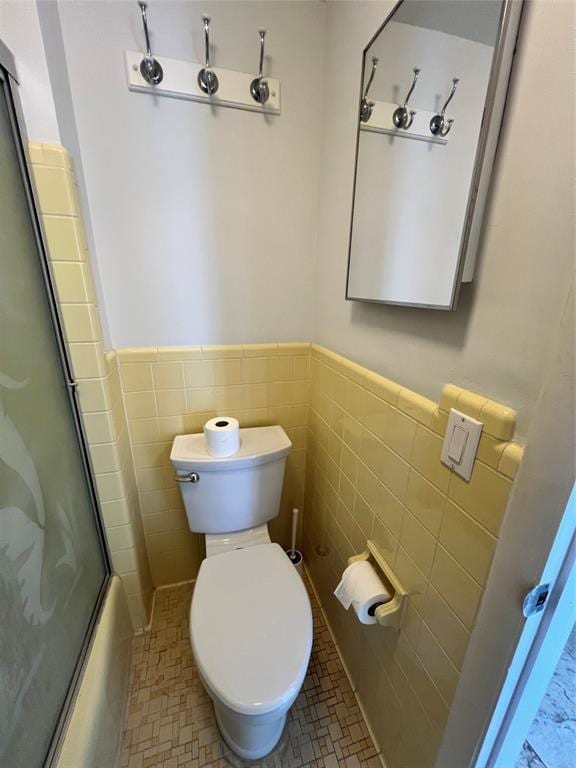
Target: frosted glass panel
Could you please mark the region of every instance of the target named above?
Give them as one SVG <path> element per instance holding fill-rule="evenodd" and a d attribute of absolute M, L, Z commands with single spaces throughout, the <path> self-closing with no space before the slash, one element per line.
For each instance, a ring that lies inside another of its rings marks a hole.
<path fill-rule="evenodd" d="M 41 269 L 41 264 L 9 119 L 8 107 L 0 78 L 0 638 L 0 765 L 12 768 L 36 768 L 44 763 L 104 579 L 106 570 L 57 344 Z"/>

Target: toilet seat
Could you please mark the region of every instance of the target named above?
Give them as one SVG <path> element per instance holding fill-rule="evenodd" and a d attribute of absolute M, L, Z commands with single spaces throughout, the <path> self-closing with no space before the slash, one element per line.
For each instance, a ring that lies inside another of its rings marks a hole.
<path fill-rule="evenodd" d="M 201 565 L 193 594 L 190 616 L 190 630 L 193 654 L 200 675 L 211 695 L 237 713 L 248 715 L 263 715 L 291 705 L 299 691 L 306 673 L 312 645 L 312 617 L 309 599 L 304 584 L 280 546 L 276 544 L 261 544 L 206 558 Z"/>

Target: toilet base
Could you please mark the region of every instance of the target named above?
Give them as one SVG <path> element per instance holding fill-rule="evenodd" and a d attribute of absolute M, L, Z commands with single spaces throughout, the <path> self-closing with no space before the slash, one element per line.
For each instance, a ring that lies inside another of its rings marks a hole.
<path fill-rule="evenodd" d="M 264 757 L 274 750 L 282 735 L 287 717 L 287 710 L 283 710 L 279 713 L 270 713 L 266 715 L 244 715 L 234 712 L 221 704 L 214 702 L 215 715 L 220 732 L 225 742 L 234 753 L 246 760 L 256 760 Z"/>

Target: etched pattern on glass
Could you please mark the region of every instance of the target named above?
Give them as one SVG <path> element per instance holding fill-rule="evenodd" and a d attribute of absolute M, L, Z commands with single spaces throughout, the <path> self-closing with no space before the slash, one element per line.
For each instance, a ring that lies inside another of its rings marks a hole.
<path fill-rule="evenodd" d="M 4 95 L 0 92 L 0 309 L 0 765 L 15 768 L 39 768 L 44 762 L 75 670 L 106 571 L 72 411 L 48 301 L 39 254 Z"/>

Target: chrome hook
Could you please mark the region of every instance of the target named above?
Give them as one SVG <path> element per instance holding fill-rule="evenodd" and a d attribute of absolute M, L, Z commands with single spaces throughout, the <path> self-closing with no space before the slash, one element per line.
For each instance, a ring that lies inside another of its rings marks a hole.
<path fill-rule="evenodd" d="M 253 99 L 259 104 L 264 105 L 268 100 L 270 96 L 269 86 L 263 78 L 263 71 L 265 44 L 265 38 L 268 31 L 264 29 L 258 29 L 260 40 L 259 75 L 251 81 L 250 92 Z"/>
<path fill-rule="evenodd" d="M 368 94 L 374 78 L 379 59 L 375 55 L 372 59 L 372 69 L 361 101 L 360 114 L 360 120 L 365 123 L 368 122 L 372 114 L 374 106 L 374 102 L 368 100 Z"/>
<path fill-rule="evenodd" d="M 211 69 L 210 60 L 210 50 L 209 31 L 210 17 L 203 15 L 202 18 L 204 26 L 205 54 L 205 66 L 199 72 L 197 78 L 198 85 L 203 92 L 210 96 L 217 92 L 219 85 L 219 81 L 215 72 Z"/>
<path fill-rule="evenodd" d="M 147 3 L 142 0 L 138 0 L 138 4 L 141 12 L 145 38 L 146 53 L 140 64 L 140 72 L 143 78 L 151 85 L 157 85 L 163 80 L 163 71 L 161 65 L 152 55 L 148 26 L 147 19 Z"/>
<path fill-rule="evenodd" d="M 459 78 L 453 78 L 451 91 L 439 114 L 437 114 L 431 119 L 429 124 L 430 130 L 433 135 L 439 135 L 443 137 L 448 134 L 455 120 L 451 119 L 445 120 L 445 112 L 456 91 L 457 86 L 459 82 Z"/>
<path fill-rule="evenodd" d="M 415 111 L 409 111 L 407 107 L 410 98 L 415 88 L 420 72 L 420 68 L 413 68 L 414 77 L 411 86 L 404 100 L 404 104 L 396 109 L 393 114 L 393 120 L 395 127 L 399 128 L 408 129 L 412 124 L 415 115 Z"/>

